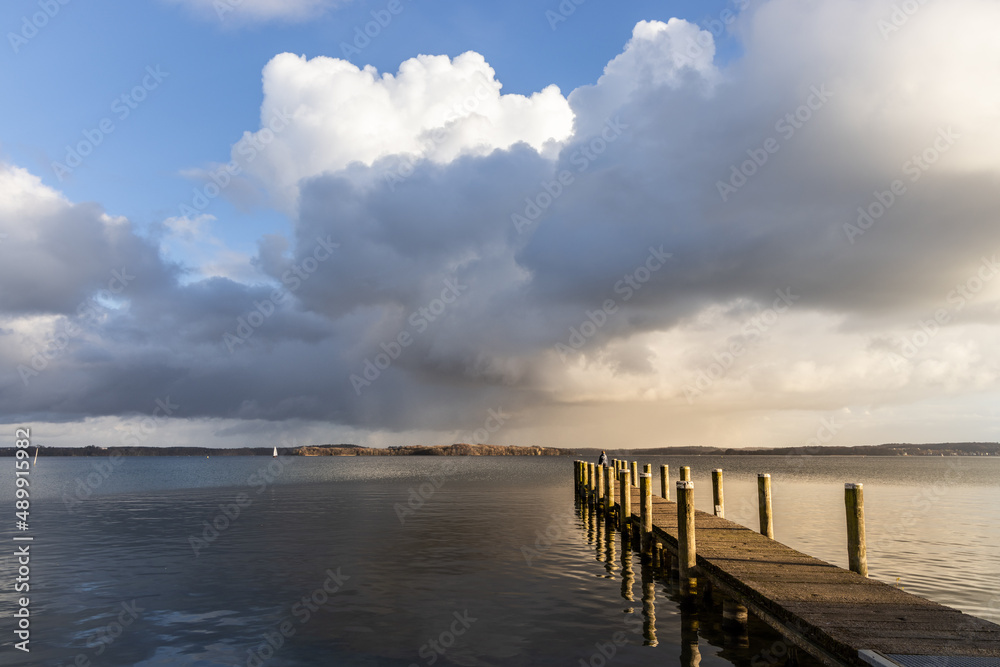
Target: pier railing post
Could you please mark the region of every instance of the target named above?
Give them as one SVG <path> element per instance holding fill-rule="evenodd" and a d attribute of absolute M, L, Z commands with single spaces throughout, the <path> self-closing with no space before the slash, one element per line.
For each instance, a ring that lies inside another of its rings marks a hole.
<path fill-rule="evenodd" d="M 660 465 L 661 479 L 661 497 L 666 500 L 670 500 L 669 483 L 669 465 Z"/>
<path fill-rule="evenodd" d="M 724 518 L 724 504 L 723 481 L 723 473 L 722 469 L 714 469 L 712 472 L 713 496 L 714 514 L 719 517 Z"/>
<path fill-rule="evenodd" d="M 759 514 L 760 533 L 772 539 L 774 538 L 773 528 L 772 511 L 771 488 L 771 478 L 769 474 L 761 473 L 758 476 L 758 492 Z"/>
<path fill-rule="evenodd" d="M 680 477 L 678 478 L 682 481 L 691 481 L 691 474 L 689 466 L 682 466 L 679 471 Z"/>
<path fill-rule="evenodd" d="M 868 577 L 865 530 L 863 487 L 862 483 L 845 483 L 845 500 L 847 516 L 847 525 L 849 569 L 864 576 Z"/>
<path fill-rule="evenodd" d="M 651 555 L 652 551 L 652 476 L 651 472 L 645 472 L 640 475 L 639 482 L 641 503 L 640 512 L 641 534 L 641 553 L 647 556 Z"/>
<path fill-rule="evenodd" d="M 676 481 L 678 524 L 678 563 L 679 575 L 682 582 L 692 577 L 696 566 L 695 510 L 694 505 L 694 482 L 686 480 Z"/>
<path fill-rule="evenodd" d="M 587 505 L 594 505 L 594 499 L 597 494 L 597 467 L 592 463 L 587 463 Z"/>
<path fill-rule="evenodd" d="M 627 534 L 630 516 L 630 511 L 631 507 L 630 500 L 631 496 L 630 485 L 630 471 L 626 468 L 619 473 L 619 489 L 620 493 L 619 504 L 619 526 L 623 534 Z"/>
<path fill-rule="evenodd" d="M 614 471 L 610 468 L 608 468 L 604 477 L 605 485 L 605 516 L 609 519 L 615 506 L 614 495 Z"/>
<path fill-rule="evenodd" d="M 604 480 L 606 467 L 602 465 L 599 465 L 595 467 L 596 473 L 595 504 L 599 512 L 604 510 L 603 504 L 605 485 Z"/>

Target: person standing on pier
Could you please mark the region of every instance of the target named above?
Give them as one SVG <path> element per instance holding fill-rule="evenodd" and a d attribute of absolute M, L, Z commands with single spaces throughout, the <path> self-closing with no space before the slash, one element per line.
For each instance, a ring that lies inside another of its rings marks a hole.
<path fill-rule="evenodd" d="M 600 466 L 608 467 L 608 459 L 605 451 L 603 449 L 599 457 L 598 464 Z"/>

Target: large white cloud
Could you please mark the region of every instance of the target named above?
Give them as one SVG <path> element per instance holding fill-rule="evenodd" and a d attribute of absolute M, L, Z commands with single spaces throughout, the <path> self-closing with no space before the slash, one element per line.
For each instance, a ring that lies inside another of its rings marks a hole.
<path fill-rule="evenodd" d="M 462 155 L 481 155 L 522 142 L 543 153 L 555 150 L 572 132 L 573 113 L 555 85 L 527 97 L 513 94 L 503 95 L 494 71 L 479 53 L 469 52 L 453 58 L 421 55 L 401 63 L 397 74 L 380 74 L 371 66 L 360 68 L 339 58 L 319 57 L 309 59 L 287 53 L 274 57 L 264 69 L 264 100 L 261 111 L 262 128 L 234 147 L 232 159 L 262 180 L 283 206 L 294 206 L 299 184 L 306 178 L 341 170 L 353 162 L 369 166 L 377 159 L 391 155 L 405 155 L 411 160 L 428 159 L 437 163 L 448 163 Z M 259 154 L 253 146 L 267 146 Z"/>

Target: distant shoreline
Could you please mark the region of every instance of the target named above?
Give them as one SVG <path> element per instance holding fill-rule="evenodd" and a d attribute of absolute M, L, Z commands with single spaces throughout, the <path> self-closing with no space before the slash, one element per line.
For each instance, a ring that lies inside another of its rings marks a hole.
<path fill-rule="evenodd" d="M 877 445 L 766 448 L 719 448 L 692 446 L 639 449 L 605 449 L 609 457 L 662 456 L 819 456 L 1000 456 L 1000 443 L 961 443 L 905 444 L 894 443 Z M 281 456 L 576 456 L 596 459 L 602 450 L 594 448 L 564 448 L 459 444 L 450 445 L 373 448 L 347 444 L 334 444 L 288 448 L 277 447 Z M 120 447 L 103 447 L 90 445 L 85 447 L 53 447 L 39 446 L 41 457 L 135 456 L 273 456 L 273 447 L 234 448 L 128 446 Z M 15 447 L 0 448 L 0 456 L 14 456 Z"/>

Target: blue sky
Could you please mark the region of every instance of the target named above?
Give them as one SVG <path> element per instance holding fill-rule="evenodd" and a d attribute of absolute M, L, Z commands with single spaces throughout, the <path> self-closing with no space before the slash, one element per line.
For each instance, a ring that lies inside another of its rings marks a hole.
<path fill-rule="evenodd" d="M 7 102 L 0 112 L 0 149 L 8 160 L 27 167 L 75 201 L 98 201 L 110 212 L 151 226 L 176 213 L 178 203 L 190 200 L 193 184 L 180 173 L 211 161 L 226 162 L 230 148 L 245 131 L 258 128 L 261 97 L 261 69 L 278 52 L 343 58 L 342 44 L 355 45 L 356 29 L 373 20 L 372 12 L 385 12 L 387 2 L 351 1 L 302 21 L 246 21 L 235 3 L 233 10 L 195 15 L 189 9 L 165 2 L 115 3 L 67 3 L 27 44 L 12 44 L 8 35 L 0 78 Z M 358 53 L 350 53 L 349 61 L 394 74 L 402 61 L 419 54 L 456 56 L 471 49 L 483 54 L 496 71 L 505 93 L 530 94 L 554 83 L 566 94 L 578 86 L 594 82 L 610 59 L 620 52 L 637 20 L 682 17 L 706 25 L 732 2 L 639 2 L 613 3 L 588 0 L 559 22 L 545 12 L 559 13 L 559 2 L 468 3 L 464 2 L 402 2 L 403 11 Z M 213 227 L 224 241 L 249 253 L 261 233 L 289 231 L 283 217 L 257 207 L 241 211 L 219 198 L 208 210 L 220 220 Z M 60 181 L 50 163 L 64 160 L 66 145 L 76 143 L 103 118 L 111 118 L 116 128 L 79 169 Z M 157 66 L 170 75 L 125 120 L 111 110 L 112 102 L 141 82 L 147 66 Z M 5 3 L 0 10 L 0 25 L 19 35 L 25 19 L 41 11 L 37 1 Z M 721 40 L 731 53 L 732 40 Z"/>
<path fill-rule="evenodd" d="M 205 444 L 223 446 L 349 442 L 371 445 L 467 442 L 531 445 L 783 445 L 1000 439 L 1000 270 L 995 193 L 1000 177 L 1000 47 L 989 29 L 1000 21 L 1000 8 L 990 0 L 902 5 L 892 0 L 739 0 L 703 2 L 447 2 L 304 0 L 158 0 L 140 3 L 16 1 L 0 7 L 0 388 L 1 419 L 37 424 L 47 444 Z M 92 152 L 73 164 L 66 148 L 92 145 Z"/>

